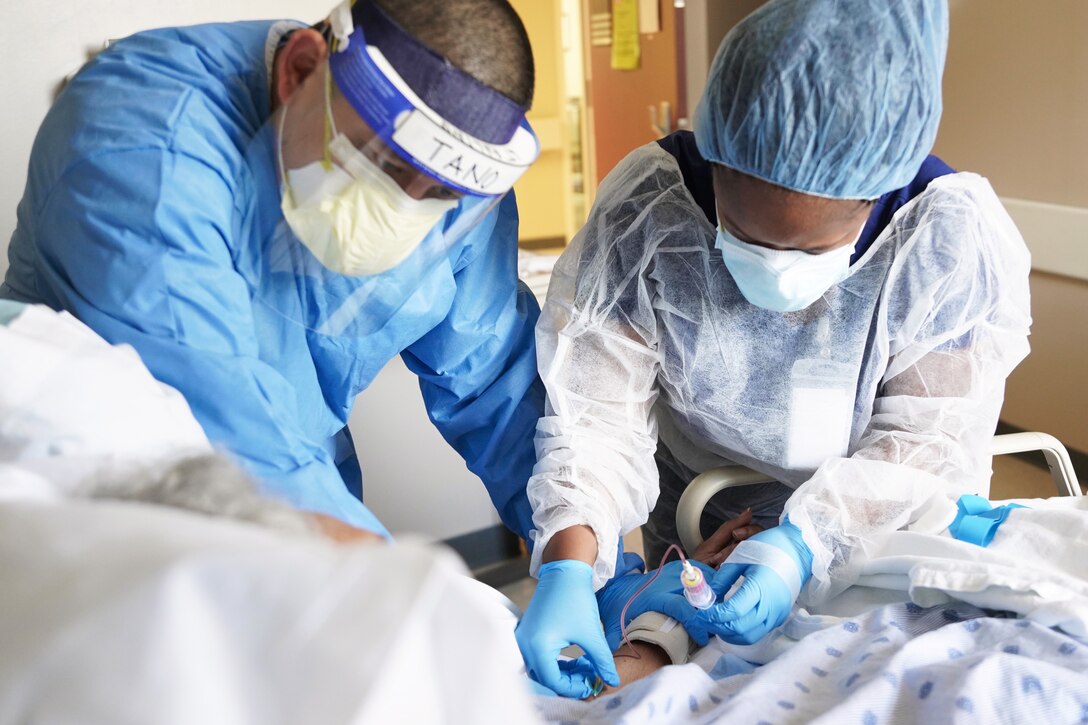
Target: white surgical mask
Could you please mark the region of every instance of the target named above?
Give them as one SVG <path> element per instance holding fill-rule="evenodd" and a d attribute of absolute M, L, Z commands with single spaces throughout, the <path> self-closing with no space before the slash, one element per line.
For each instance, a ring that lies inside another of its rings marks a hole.
<path fill-rule="evenodd" d="M 741 292 L 750 303 L 759 307 L 779 312 L 797 311 L 806 308 L 822 296 L 825 292 L 844 278 L 848 271 L 855 244 L 849 244 L 821 254 L 811 254 L 798 250 L 775 250 L 743 242 L 719 226 L 715 245 L 720 251 L 728 269 Z"/>
<path fill-rule="evenodd" d="M 414 251 L 444 214 L 457 206 L 457 200 L 414 199 L 332 126 L 329 88 L 326 84 L 326 115 L 333 132 L 327 149 L 335 163 L 319 160 L 297 169 L 285 169 L 281 206 L 285 219 L 295 235 L 326 268 L 342 274 L 356 276 L 379 274 L 396 266 Z M 279 147 L 281 170 L 283 124 L 288 108 L 281 115 Z"/>

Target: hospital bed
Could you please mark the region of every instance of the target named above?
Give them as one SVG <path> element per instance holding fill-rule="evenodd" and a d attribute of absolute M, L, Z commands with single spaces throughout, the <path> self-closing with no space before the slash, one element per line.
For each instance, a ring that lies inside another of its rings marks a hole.
<path fill-rule="evenodd" d="M 539 713 L 548 721 L 651 723 L 764 722 L 784 723 L 987 722 L 1088 722 L 1088 498 L 1083 496 L 1065 448 L 1054 437 L 1037 432 L 995 436 L 991 449 L 993 455 L 1039 450 L 1045 454 L 1059 497 L 1031 501 L 1006 522 L 992 544 L 985 548 L 933 532 L 897 531 L 873 546 L 873 556 L 855 585 L 838 595 L 828 606 L 795 610 L 789 621 L 758 644 L 748 647 L 730 645 L 714 638 L 684 666 L 666 668 L 599 701 L 576 703 L 537 700 Z M 715 493 L 730 487 L 766 482 L 767 476 L 740 466 L 713 469 L 695 478 L 683 494 L 677 512 L 677 527 L 685 550 L 693 551 L 702 541 L 699 525 L 703 508 Z"/>
<path fill-rule="evenodd" d="M 984 690 L 1018 695 L 1001 714 L 1022 721 L 1070 721 L 1069 708 L 1088 704 L 1088 642 L 1030 620 L 997 620 L 963 602 L 912 609 L 901 602 L 850 619 L 792 619 L 781 631 L 796 646 L 769 659 L 706 646 L 689 666 L 671 667 L 597 702 L 529 703 L 506 600 L 469 580 L 451 555 L 402 541 L 397 547 L 343 546 L 234 519 L 132 500 L 87 498 L 72 492 L 76 483 L 125 462 L 144 466 L 145 457 L 208 447 L 202 431 L 178 397 L 168 397 L 128 348 L 111 348 L 71 317 L 34 307 L 18 318 L 44 334 L 7 335 L 5 391 L 50 390 L 50 405 L 33 408 L 33 446 L 14 447 L 0 469 L 0 723 L 52 722 L 169 723 L 208 722 L 531 722 L 536 719 L 616 722 L 708 722 L 737 715 L 737 722 L 886 722 L 895 696 L 918 696 L 936 722 L 951 721 L 948 713 L 972 708 L 977 721 L 994 722 Z M 1059 532 L 1088 550 L 1088 523 Z M 1046 446 L 1055 470 L 1072 471 L 1058 446 Z M 1088 555 L 1082 555 L 1084 591 L 1078 600 L 1088 602 Z M 1047 706 L 1020 712 L 1042 692 Z M 1001 648 L 1021 647 L 1016 657 Z"/>

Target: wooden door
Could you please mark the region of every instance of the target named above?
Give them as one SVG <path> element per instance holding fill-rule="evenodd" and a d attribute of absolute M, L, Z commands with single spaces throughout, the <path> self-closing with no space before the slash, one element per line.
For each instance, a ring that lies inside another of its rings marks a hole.
<path fill-rule="evenodd" d="M 613 0 L 585 0 L 584 35 L 588 49 L 586 66 L 589 127 L 591 131 L 591 157 L 594 162 L 594 188 L 623 157 L 633 150 L 676 129 L 683 110 L 683 77 L 682 47 L 678 48 L 677 33 L 679 15 L 671 0 L 639 3 L 645 8 L 652 7 L 660 14 L 660 29 L 655 33 L 640 33 L 640 64 L 636 70 L 617 70 L 612 68 L 612 44 L 604 44 L 606 24 L 611 16 Z M 650 107 L 657 110 L 659 130 L 651 122 Z M 668 118 L 661 113 L 662 103 L 668 103 Z"/>

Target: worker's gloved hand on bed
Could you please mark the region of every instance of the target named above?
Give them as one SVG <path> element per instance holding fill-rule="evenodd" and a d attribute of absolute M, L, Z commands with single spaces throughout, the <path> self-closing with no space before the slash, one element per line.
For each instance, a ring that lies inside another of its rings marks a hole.
<path fill-rule="evenodd" d="M 671 561 L 661 568 L 661 576 L 633 601 L 627 612 L 627 625 L 647 611 L 660 612 L 678 621 L 690 633 L 689 626 L 697 631 L 696 642 L 705 646 L 709 637 L 705 623 L 697 621 L 697 612 L 683 596 L 683 589 L 679 579 L 682 566 L 681 561 Z M 654 572 L 643 574 L 644 564 L 637 555 L 627 552 L 624 556 L 624 566 L 597 594 L 598 604 L 607 639 L 614 652 L 623 638 L 620 617 L 624 605 L 644 584 L 652 579 Z M 752 522 L 751 509 L 725 522 L 690 555 L 689 562 L 701 569 L 707 581 L 711 580 L 718 564 L 728 557 L 739 543 L 763 530 L 760 526 Z"/>
<path fill-rule="evenodd" d="M 778 526 L 759 533 L 739 545 L 709 582 L 711 586 L 721 599 L 743 575 L 745 581 L 731 597 L 699 613 L 695 621 L 686 626 L 690 636 L 698 642 L 706 637 L 699 629 L 704 626 L 706 634 L 713 634 L 732 644 L 751 644 L 758 641 L 786 620 L 801 589 L 811 576 L 812 552 L 804 542 L 800 530 L 786 519 Z"/>
<path fill-rule="evenodd" d="M 560 560 L 543 564 L 540 568 L 537 587 L 526 612 L 517 626 L 515 634 L 530 677 L 562 696 L 583 699 L 592 694 L 597 676 L 612 686 L 620 685 L 611 651 L 601 629 L 592 582 L 592 569 L 589 564 L 574 560 Z M 558 662 L 560 651 L 569 645 L 577 645 L 586 653 L 574 661 Z"/>
<path fill-rule="evenodd" d="M 630 623 L 640 615 L 649 611 L 661 612 L 677 620 L 686 630 L 688 621 L 695 617 L 697 612 L 684 597 L 680 576 L 682 561 L 675 560 L 667 563 L 658 570 L 645 574 L 638 570 L 613 578 L 597 593 L 597 602 L 609 647 L 614 651 L 621 645 L 623 637 L 621 621 L 622 610 L 627 603 L 643 586 L 652 581 L 631 603 L 626 612 L 626 625 Z M 692 565 L 699 567 L 708 581 L 715 573 L 713 567 L 690 558 Z M 654 577 L 656 571 L 661 571 L 655 580 Z M 699 626 L 700 631 L 705 631 L 705 627 Z"/>

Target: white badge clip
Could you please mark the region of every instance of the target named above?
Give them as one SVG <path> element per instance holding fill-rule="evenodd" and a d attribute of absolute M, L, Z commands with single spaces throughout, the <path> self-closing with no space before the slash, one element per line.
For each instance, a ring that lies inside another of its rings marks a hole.
<path fill-rule="evenodd" d="M 791 373 L 791 395 L 789 429 L 786 465 L 793 470 L 816 470 L 826 459 L 847 456 L 849 446 L 857 381 L 855 369 L 849 365 L 829 359 L 826 342 L 829 338 L 829 321 L 822 319 L 820 333 L 824 357 L 803 359 L 794 363 Z"/>
<path fill-rule="evenodd" d="M 332 34 L 337 42 L 336 52 L 340 52 L 348 48 L 349 44 L 349 37 L 354 30 L 351 9 L 352 4 L 351 0 L 345 0 L 334 8 L 329 17 L 329 21 Z"/>

